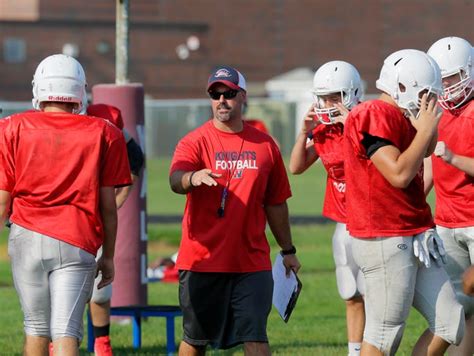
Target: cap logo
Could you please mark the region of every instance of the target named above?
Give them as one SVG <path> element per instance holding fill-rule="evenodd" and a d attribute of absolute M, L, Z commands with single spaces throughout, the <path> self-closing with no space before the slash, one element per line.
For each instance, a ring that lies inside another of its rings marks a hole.
<path fill-rule="evenodd" d="M 217 70 L 214 76 L 215 77 L 217 78 L 224 77 L 226 78 L 231 77 L 231 73 L 226 69 L 221 69 Z"/>

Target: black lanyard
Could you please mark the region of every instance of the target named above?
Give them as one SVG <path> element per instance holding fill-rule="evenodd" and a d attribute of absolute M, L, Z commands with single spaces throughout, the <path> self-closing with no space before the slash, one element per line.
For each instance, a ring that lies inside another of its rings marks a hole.
<path fill-rule="evenodd" d="M 217 214 L 219 218 L 225 217 L 224 216 L 225 210 L 225 206 L 228 195 L 231 179 L 232 179 L 235 172 L 237 166 L 237 162 L 235 162 L 235 165 L 231 168 L 229 167 L 225 170 L 227 170 L 227 180 L 221 195 L 220 204 L 217 210 Z M 242 133 L 242 139 L 240 147 L 238 156 L 237 157 L 237 161 L 240 159 L 244 143 L 243 131 Z M 225 157 L 225 151 L 219 136 L 218 132 L 216 135 L 218 140 Z M 233 162 L 235 161 L 230 161 Z"/>

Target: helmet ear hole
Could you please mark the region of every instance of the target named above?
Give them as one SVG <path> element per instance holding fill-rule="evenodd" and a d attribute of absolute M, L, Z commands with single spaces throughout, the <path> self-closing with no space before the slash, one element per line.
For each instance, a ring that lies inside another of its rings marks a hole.
<path fill-rule="evenodd" d="M 406 92 L 406 87 L 401 83 L 398 84 L 400 92 L 402 93 Z"/>

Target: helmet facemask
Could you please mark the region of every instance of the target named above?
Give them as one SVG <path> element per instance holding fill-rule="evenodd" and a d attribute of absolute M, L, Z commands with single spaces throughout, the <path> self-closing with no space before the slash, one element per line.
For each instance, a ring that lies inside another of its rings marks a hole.
<path fill-rule="evenodd" d="M 472 80 L 470 76 L 467 72 L 461 69 L 458 73 L 459 81 L 447 87 L 443 87 L 443 94 L 439 96 L 438 100 L 441 107 L 445 109 L 455 109 L 461 106 L 471 95 L 473 91 Z M 445 78 L 453 75 L 449 75 L 442 77 Z"/>
<path fill-rule="evenodd" d="M 314 110 L 318 116 L 318 120 L 323 124 L 330 125 L 335 123 L 335 118 L 341 115 L 341 114 L 338 108 L 334 106 L 327 108 L 323 96 L 327 96 L 333 94 L 339 94 L 340 98 L 338 102 L 349 110 L 357 104 L 357 89 L 345 91 L 341 90 L 340 92 L 326 93 L 318 93 L 317 91 L 313 91 L 314 101 L 315 99 L 315 105 Z"/>
<path fill-rule="evenodd" d="M 335 118 L 340 115 L 339 109 L 336 106 L 326 107 L 326 100 L 322 97 L 329 95 L 337 93 L 318 94 L 314 90 L 313 94 L 315 102 L 314 109 L 320 123 L 327 125 L 335 124 Z M 343 104 L 344 98 L 344 91 L 339 91 L 340 98 L 339 102 Z"/>
<path fill-rule="evenodd" d="M 360 76 L 356 68 L 349 63 L 342 61 L 331 61 L 321 66 L 316 72 L 313 79 L 313 89 L 312 93 L 315 101 L 314 109 L 320 122 L 326 125 L 330 125 L 335 123 L 337 117 L 341 115 L 339 110 L 333 103 L 339 103 L 344 106 L 349 110 L 357 104 L 362 93 Z"/>
<path fill-rule="evenodd" d="M 411 116 L 416 119 L 418 119 L 420 112 L 421 104 L 423 95 L 426 93 L 428 100 L 431 100 L 430 97 L 437 98 L 439 94 L 439 91 L 435 90 L 434 91 L 432 87 L 428 86 L 427 87 L 420 89 L 417 94 L 417 101 L 408 99 L 403 103 L 403 94 L 401 91 L 398 97 L 402 99 L 396 102 L 401 108 L 405 109 L 408 115 L 404 116 Z"/>

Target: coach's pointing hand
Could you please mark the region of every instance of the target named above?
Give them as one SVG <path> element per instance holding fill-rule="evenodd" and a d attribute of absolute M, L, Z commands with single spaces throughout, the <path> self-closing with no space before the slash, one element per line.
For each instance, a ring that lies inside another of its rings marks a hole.
<path fill-rule="evenodd" d="M 222 174 L 215 173 L 210 169 L 203 169 L 201 170 L 192 172 L 190 175 L 189 182 L 191 187 L 195 187 L 200 186 L 204 184 L 208 186 L 217 186 L 218 184 L 215 180 L 214 178 L 218 178 L 222 176 Z"/>

